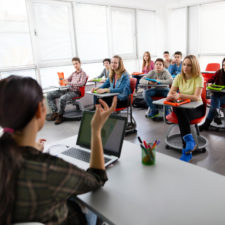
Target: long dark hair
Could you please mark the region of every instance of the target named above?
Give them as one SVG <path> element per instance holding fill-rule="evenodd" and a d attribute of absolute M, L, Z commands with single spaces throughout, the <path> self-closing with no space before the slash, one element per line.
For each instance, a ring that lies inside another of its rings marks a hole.
<path fill-rule="evenodd" d="M 38 108 L 38 104 L 43 100 L 43 95 L 42 90 L 38 83 L 34 79 L 27 77 L 21 77 L 12 75 L 7 78 L 0 80 L 0 126 L 4 128 L 9 128 L 15 132 L 21 131 L 31 120 L 34 116 Z M 12 215 L 16 198 L 15 196 L 16 192 L 16 183 L 18 174 L 23 162 L 22 154 L 19 147 L 13 137 L 13 134 L 9 132 L 4 132 L 0 139 L 0 225 L 7 225 L 11 224 Z"/>

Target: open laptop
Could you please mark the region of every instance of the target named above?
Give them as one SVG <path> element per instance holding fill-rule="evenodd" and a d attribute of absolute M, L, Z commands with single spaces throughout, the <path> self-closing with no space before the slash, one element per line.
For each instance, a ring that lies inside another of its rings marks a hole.
<path fill-rule="evenodd" d="M 89 168 L 91 140 L 91 122 L 94 112 L 88 111 L 84 111 L 79 130 L 76 145 L 76 147 L 67 146 L 59 145 L 60 151 L 57 151 L 57 157 L 64 159 L 64 160 L 73 164 L 81 168 L 85 169 Z M 120 156 L 123 142 L 124 138 L 126 124 L 128 118 L 111 115 L 103 126 L 101 134 L 104 152 L 105 166 L 106 167 L 118 160 Z M 53 146 L 49 148 L 55 148 Z"/>

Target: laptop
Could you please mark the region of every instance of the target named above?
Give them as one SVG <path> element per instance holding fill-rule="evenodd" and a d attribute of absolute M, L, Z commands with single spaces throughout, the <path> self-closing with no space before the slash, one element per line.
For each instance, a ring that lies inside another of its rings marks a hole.
<path fill-rule="evenodd" d="M 94 112 L 88 111 L 84 111 L 79 129 L 76 145 L 75 147 L 64 145 L 59 145 L 51 146 L 49 149 L 50 154 L 54 152 L 57 152 L 56 156 L 62 159 L 83 169 L 89 168 L 91 141 L 91 122 Z M 111 115 L 103 126 L 101 134 L 104 152 L 105 168 L 116 162 L 120 158 L 123 141 L 124 139 L 126 123 L 128 118 Z"/>

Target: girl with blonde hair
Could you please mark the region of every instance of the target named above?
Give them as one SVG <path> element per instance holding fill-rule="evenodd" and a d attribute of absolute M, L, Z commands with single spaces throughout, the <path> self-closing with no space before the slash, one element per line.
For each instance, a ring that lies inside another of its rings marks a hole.
<path fill-rule="evenodd" d="M 150 52 L 146 51 L 143 56 L 142 71 L 145 75 L 146 74 L 150 71 L 154 69 L 154 63 L 151 59 L 151 57 Z"/>
<path fill-rule="evenodd" d="M 174 80 L 170 91 L 167 96 L 167 100 L 171 101 L 175 101 L 178 99 L 191 99 L 191 101 L 202 101 L 201 96 L 202 91 L 204 86 L 204 81 L 202 76 L 200 72 L 200 67 L 197 58 L 193 55 L 189 55 L 184 58 L 181 74 L 177 75 Z M 194 109 L 187 109 L 176 107 L 172 108 L 177 117 L 182 139 L 186 147 L 182 149 L 182 155 L 180 159 L 186 161 L 190 161 L 192 157 L 192 153 L 196 148 L 197 146 L 195 142 L 191 133 L 190 125 L 190 121 L 197 118 L 204 116 L 205 112 L 205 107 L 202 103 L 202 105 Z M 177 91 L 179 88 L 179 94 Z"/>

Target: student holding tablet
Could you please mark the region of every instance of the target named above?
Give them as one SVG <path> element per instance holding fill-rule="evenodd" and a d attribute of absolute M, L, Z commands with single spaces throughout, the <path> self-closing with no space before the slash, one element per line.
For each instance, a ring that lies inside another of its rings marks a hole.
<path fill-rule="evenodd" d="M 204 86 L 204 81 L 202 76 L 200 72 L 200 67 L 197 58 L 193 55 L 189 55 L 184 58 L 182 67 L 181 74 L 177 75 L 173 83 L 167 98 L 168 101 L 173 101 L 179 99 L 189 99 L 192 101 L 202 101 L 201 96 L 202 91 Z M 185 142 L 185 148 L 183 148 L 182 153 L 181 160 L 190 161 L 192 157 L 192 153 L 197 147 L 195 142 L 191 133 L 190 125 L 190 121 L 197 118 L 204 116 L 205 111 L 205 107 L 202 103 L 202 105 L 194 109 L 186 109 L 177 107 L 176 109 L 174 106 L 173 110 L 178 118 L 178 123 L 183 141 Z M 179 88 L 179 94 L 177 91 Z"/>
<path fill-rule="evenodd" d="M 117 108 L 124 107 L 124 105 L 127 105 L 128 101 L 129 94 L 131 93 L 129 75 L 125 69 L 122 58 L 120 56 L 116 55 L 111 59 L 111 67 L 109 77 L 101 86 L 96 88 L 92 88 L 91 92 L 95 92 L 99 94 L 106 93 L 120 93 L 118 96 Z M 111 105 L 112 101 L 112 97 L 107 97 L 109 98 L 104 98 L 104 101 L 109 105 Z M 97 96 L 94 96 L 94 104 L 95 104 L 97 100 Z"/>
<path fill-rule="evenodd" d="M 91 123 L 92 128 L 90 169 L 85 171 L 54 156 L 43 153 L 43 140 L 36 142 L 37 133 L 44 125 L 46 113 L 46 108 L 44 104 L 42 90 L 37 81 L 29 77 L 11 76 L 0 81 L 0 126 L 3 127 L 3 133 L 0 139 L 0 209 L 0 224 L 8 225 L 13 223 L 34 221 L 46 224 L 87 224 L 86 218 L 77 204 L 69 201 L 70 196 L 85 193 L 96 189 L 104 185 L 107 180 L 104 164 L 102 141 L 101 140 L 101 130 L 109 115 L 114 111 L 116 104 L 116 96 L 110 109 L 104 101 L 99 100 L 103 107 L 97 104 L 95 113 Z"/>
<path fill-rule="evenodd" d="M 208 113 L 207 117 L 203 125 L 199 127 L 200 131 L 204 130 L 208 130 L 211 123 L 216 113 L 216 111 L 221 105 L 225 105 L 225 93 L 215 92 L 213 92 L 211 96 L 211 104 L 210 109 Z M 225 86 L 225 57 L 222 62 L 222 69 L 218 70 L 214 76 L 212 78 L 208 80 L 208 83 L 213 83 L 217 85 L 220 85 Z"/>
<path fill-rule="evenodd" d="M 169 70 L 164 69 L 164 60 L 160 58 L 157 58 L 155 62 L 155 69 L 151 71 L 145 76 L 140 80 L 140 84 L 156 84 L 155 82 L 146 80 L 146 78 L 154 79 L 162 84 L 166 83 L 167 84 L 172 84 L 173 79 L 168 71 Z M 144 100 L 145 100 L 150 110 L 148 110 L 149 112 L 147 116 L 149 118 L 153 118 L 159 115 L 155 105 L 153 104 L 152 97 L 157 96 L 159 96 L 166 97 L 169 91 L 169 88 L 165 86 L 163 87 L 159 87 L 155 86 L 157 87 L 151 87 L 150 89 L 146 89 L 143 93 Z M 168 107 L 166 107 L 166 114 L 168 114 Z"/>

